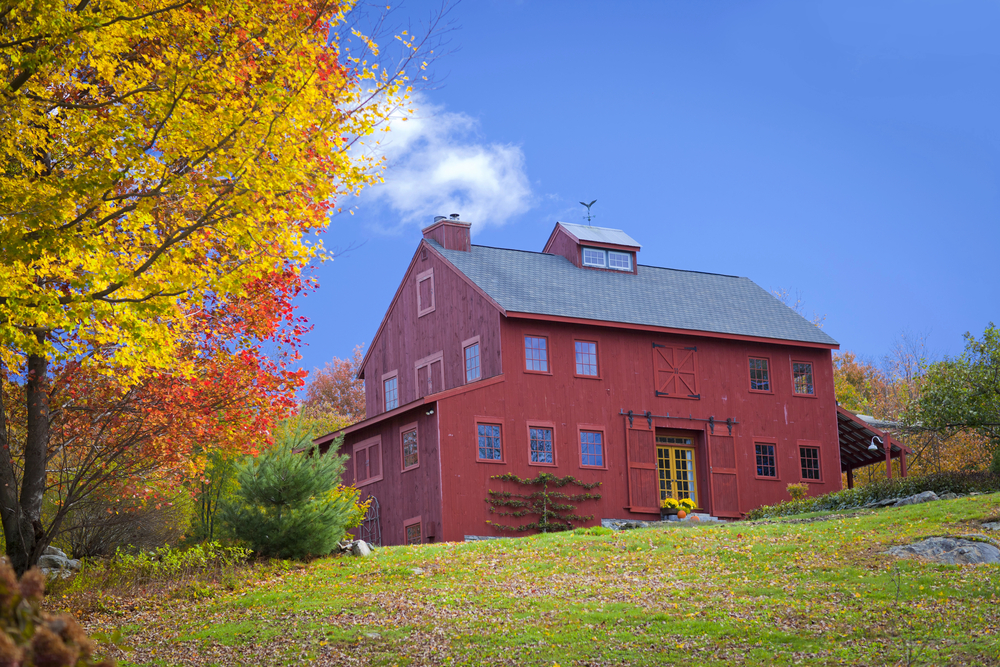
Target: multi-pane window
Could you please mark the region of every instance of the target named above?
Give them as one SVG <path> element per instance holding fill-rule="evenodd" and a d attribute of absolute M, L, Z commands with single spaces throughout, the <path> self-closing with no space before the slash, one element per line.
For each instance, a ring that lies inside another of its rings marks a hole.
<path fill-rule="evenodd" d="M 481 374 L 480 363 L 479 343 L 475 343 L 468 346 L 464 349 L 465 364 L 466 382 L 471 382 L 479 379 Z"/>
<path fill-rule="evenodd" d="M 677 500 L 688 498 L 697 503 L 696 480 L 694 454 L 691 438 L 674 436 L 656 436 L 658 473 L 660 490 L 660 499 L 673 498 Z"/>
<path fill-rule="evenodd" d="M 807 362 L 793 362 L 793 375 L 794 393 L 799 394 L 814 395 L 813 372 L 812 364 Z"/>
<path fill-rule="evenodd" d="M 552 428 L 532 427 L 529 429 L 530 441 L 530 463 L 554 464 L 553 433 Z"/>
<path fill-rule="evenodd" d="M 811 480 L 820 480 L 819 449 L 812 447 L 800 447 L 800 454 L 802 479 Z"/>
<path fill-rule="evenodd" d="M 593 248 L 583 248 L 583 265 L 588 266 L 600 267 L 602 268 L 606 266 L 606 254 L 604 250 Z"/>
<path fill-rule="evenodd" d="M 409 545 L 422 544 L 421 526 L 421 522 L 415 522 L 405 526 L 405 543 Z"/>
<path fill-rule="evenodd" d="M 769 367 L 768 360 L 763 358 L 749 358 L 750 385 L 750 389 L 756 391 L 763 391 L 767 392 L 771 391 L 769 376 Z"/>
<path fill-rule="evenodd" d="M 597 353 L 597 344 L 593 342 L 575 341 L 575 349 L 576 375 L 598 376 Z"/>
<path fill-rule="evenodd" d="M 775 448 L 773 444 L 759 444 L 755 444 L 755 449 L 757 472 L 757 476 L 762 477 L 777 477 L 776 471 Z"/>
<path fill-rule="evenodd" d="M 630 253 L 610 251 L 608 253 L 608 264 L 609 268 L 626 271 L 630 271 L 632 270 Z"/>
<path fill-rule="evenodd" d="M 548 372 L 547 351 L 547 339 L 543 337 L 525 336 L 525 348 L 526 370 L 533 371 Z"/>
<path fill-rule="evenodd" d="M 604 467 L 603 452 L 603 433 L 599 431 L 580 431 L 581 451 L 581 466 Z"/>
<path fill-rule="evenodd" d="M 584 247 L 582 251 L 583 266 L 602 268 L 609 268 L 624 271 L 632 271 L 632 258 L 631 253 L 594 248 Z"/>
<path fill-rule="evenodd" d="M 385 379 L 384 384 L 385 410 L 388 411 L 398 407 L 398 392 L 397 377 Z"/>
<path fill-rule="evenodd" d="M 419 462 L 418 457 L 418 444 L 417 431 L 415 428 L 406 431 L 401 435 L 402 443 L 402 448 L 403 470 L 417 466 Z"/>
<path fill-rule="evenodd" d="M 502 460 L 501 426 L 498 424 L 477 424 L 478 442 L 478 458 L 482 460 L 487 460 L 498 461 Z"/>

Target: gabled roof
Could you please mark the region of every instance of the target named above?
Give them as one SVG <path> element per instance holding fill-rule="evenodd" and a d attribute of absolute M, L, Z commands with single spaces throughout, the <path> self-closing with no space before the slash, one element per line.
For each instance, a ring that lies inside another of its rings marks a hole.
<path fill-rule="evenodd" d="M 560 222 L 556 225 L 561 226 L 580 241 L 602 243 L 641 248 L 640 244 L 633 239 L 622 230 L 582 225 L 578 224 Z"/>
<path fill-rule="evenodd" d="M 519 313 L 582 319 L 817 344 L 836 348 L 838 342 L 747 278 L 639 265 L 636 274 L 577 268 L 563 256 L 474 245 L 470 251 L 447 250 L 434 241 L 425 241 L 511 315 Z"/>

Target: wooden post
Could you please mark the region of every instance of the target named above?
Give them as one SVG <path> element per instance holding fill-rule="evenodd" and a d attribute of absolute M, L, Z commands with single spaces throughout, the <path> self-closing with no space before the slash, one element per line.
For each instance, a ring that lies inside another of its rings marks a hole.
<path fill-rule="evenodd" d="M 847 475 L 848 489 L 854 489 L 854 478 L 853 469 L 849 468 L 847 471 Z"/>
<path fill-rule="evenodd" d="M 891 454 L 891 436 L 887 433 L 885 433 L 884 444 L 885 457 L 887 474 L 887 479 L 892 479 Z"/>

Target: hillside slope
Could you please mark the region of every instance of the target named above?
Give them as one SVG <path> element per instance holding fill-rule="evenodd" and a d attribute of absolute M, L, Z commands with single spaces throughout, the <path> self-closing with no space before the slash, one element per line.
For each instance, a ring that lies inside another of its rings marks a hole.
<path fill-rule="evenodd" d="M 897 560 L 883 553 L 887 547 L 927 536 L 978 533 L 980 520 L 1000 516 L 1000 493 L 891 509 L 779 522 L 674 527 L 605 534 L 604 529 L 486 542 L 377 549 L 372 558 L 331 557 L 300 566 L 250 568 L 231 592 L 220 587 L 191 592 L 190 587 L 162 596 L 106 602 L 107 613 L 89 615 L 91 629 L 124 626 L 128 650 L 117 654 L 124 664 L 219 665 L 253 664 L 466 665 L 839 664 L 999 665 L 1000 566 L 950 566 Z"/>

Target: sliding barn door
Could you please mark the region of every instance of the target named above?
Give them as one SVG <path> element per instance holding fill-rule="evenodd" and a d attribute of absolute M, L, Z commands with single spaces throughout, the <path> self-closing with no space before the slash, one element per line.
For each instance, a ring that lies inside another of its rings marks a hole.
<path fill-rule="evenodd" d="M 647 430 L 628 429 L 627 455 L 629 503 L 632 512 L 638 512 L 659 513 L 659 490 L 656 451 L 653 431 Z"/>
<path fill-rule="evenodd" d="M 710 435 L 709 440 L 709 458 L 712 501 L 712 515 L 719 517 L 739 517 L 739 499 L 736 469 L 736 459 L 734 438 L 730 436 Z"/>

